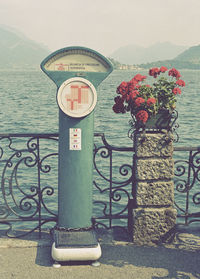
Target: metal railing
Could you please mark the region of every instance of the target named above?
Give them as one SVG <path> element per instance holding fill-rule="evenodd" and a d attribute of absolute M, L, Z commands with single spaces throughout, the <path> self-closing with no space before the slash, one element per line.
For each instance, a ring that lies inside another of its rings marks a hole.
<path fill-rule="evenodd" d="M 116 226 L 121 225 L 124 223 L 127 227 L 128 214 L 128 210 L 129 204 L 132 198 L 133 167 L 133 156 L 134 154 L 133 147 L 118 147 L 110 145 L 106 140 L 104 134 L 95 134 L 94 163 L 94 171 L 95 169 L 94 178 L 94 211 L 95 217 L 93 218 L 96 226 L 103 226 L 106 228 L 110 228 Z M 99 146 L 97 143 L 97 138 L 100 139 L 101 144 Z"/>
<path fill-rule="evenodd" d="M 200 221 L 200 147 L 174 147 L 175 154 L 174 158 L 175 170 L 174 174 L 175 192 L 175 205 L 178 211 L 178 222 L 187 225 L 191 224 L 191 223 Z"/>
<path fill-rule="evenodd" d="M 41 229 L 44 224 L 51 222 L 56 222 L 57 218 L 57 208 L 52 206 L 56 201 L 56 183 L 55 179 L 51 180 L 55 173 L 48 178 L 42 176 L 49 176 L 53 166 L 56 167 L 53 157 L 57 157 L 58 153 L 54 151 L 57 149 L 55 145 L 58 141 L 58 134 L 0 134 L 0 162 L 1 182 L 0 205 L 0 223 L 3 225 L 1 229 L 5 229 L 7 236 L 23 236 L 38 229 L 40 237 L 41 233 Z M 50 142 L 53 142 L 53 148 L 50 147 Z M 14 234 L 14 231 L 18 231 L 18 235 Z"/>
<path fill-rule="evenodd" d="M 0 166 L 1 180 L 0 203 L 0 230 L 10 237 L 21 237 L 29 233 L 38 230 L 40 237 L 42 229 L 53 227 L 57 221 L 57 194 L 58 140 L 58 133 L 50 134 L 0 134 Z M 129 205 L 133 198 L 134 194 L 134 189 L 132 189 L 133 179 L 133 161 L 134 151 L 132 147 L 118 147 L 109 145 L 105 138 L 104 134 L 95 134 L 94 157 L 94 187 L 93 191 L 94 201 L 93 225 L 97 227 L 102 226 L 106 228 L 111 228 L 115 226 L 127 226 Z M 200 203 L 200 147 L 175 147 L 175 205 L 178 211 L 178 220 L 188 225 L 193 222 L 200 221 L 200 211 L 198 207 Z"/>

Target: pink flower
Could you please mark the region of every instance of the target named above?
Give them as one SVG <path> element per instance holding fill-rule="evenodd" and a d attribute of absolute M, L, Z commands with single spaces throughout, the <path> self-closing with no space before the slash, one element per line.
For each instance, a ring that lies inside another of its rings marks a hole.
<path fill-rule="evenodd" d="M 143 110 L 141 110 L 135 115 L 137 116 L 135 116 L 137 121 L 141 121 L 142 123 L 146 123 L 148 119 L 148 115 L 147 111 Z"/>
<path fill-rule="evenodd" d="M 175 88 L 171 91 L 175 94 L 173 95 L 181 94 L 181 92 L 180 88 Z"/>
<path fill-rule="evenodd" d="M 176 84 L 183 87 L 185 86 L 185 82 L 182 80 L 180 79 L 176 81 Z"/>

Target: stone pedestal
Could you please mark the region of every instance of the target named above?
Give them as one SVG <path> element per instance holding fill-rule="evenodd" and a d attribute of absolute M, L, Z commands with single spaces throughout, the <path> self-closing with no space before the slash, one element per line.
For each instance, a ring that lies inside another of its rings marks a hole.
<path fill-rule="evenodd" d="M 171 133 L 166 131 L 162 133 L 140 133 L 135 135 L 134 148 L 135 148 L 133 184 L 134 202 L 134 208 L 130 209 L 129 216 L 129 226 L 133 242 L 139 245 L 152 245 L 150 244 L 161 242 L 164 237 L 173 229 L 176 223 L 176 211 L 173 207 L 174 203 L 174 185 L 173 181 L 174 169 L 174 165 L 172 156 L 173 154 L 173 147 L 172 143 L 173 137 Z"/>

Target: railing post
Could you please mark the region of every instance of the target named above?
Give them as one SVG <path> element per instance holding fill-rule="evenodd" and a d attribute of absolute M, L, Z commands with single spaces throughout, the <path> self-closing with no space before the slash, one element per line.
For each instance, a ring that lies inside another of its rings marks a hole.
<path fill-rule="evenodd" d="M 41 166 L 40 157 L 40 142 L 39 137 L 35 138 L 37 139 L 37 171 L 38 187 L 38 216 L 39 218 L 38 223 L 39 229 L 38 227 L 39 231 L 39 238 L 41 238 L 41 192 L 40 175 Z"/>
<path fill-rule="evenodd" d="M 173 206 L 174 204 L 174 185 L 173 181 L 174 171 L 174 165 L 172 157 L 173 151 L 173 144 L 172 146 L 173 137 L 171 133 L 166 131 L 167 132 L 155 132 L 137 133 L 135 136 L 135 168 L 134 172 L 135 198 L 134 208 L 131 211 L 133 220 L 129 220 L 129 224 L 132 224 L 131 228 L 129 226 L 133 242 L 139 245 L 150 244 L 161 242 L 164 237 L 175 227 L 176 221 L 176 211 Z"/>

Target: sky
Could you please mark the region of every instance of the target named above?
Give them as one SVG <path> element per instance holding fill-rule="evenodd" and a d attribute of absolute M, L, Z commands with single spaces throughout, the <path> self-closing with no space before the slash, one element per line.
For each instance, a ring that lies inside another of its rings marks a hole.
<path fill-rule="evenodd" d="M 191 46 L 200 44 L 200 0 L 0 0 L 0 24 L 15 28 L 29 38 L 46 46 L 52 51 L 65 47 L 76 45 L 88 47 L 100 52 L 107 56 L 120 47 L 132 44 L 147 47 L 158 42 L 171 42 L 177 45 Z"/>

